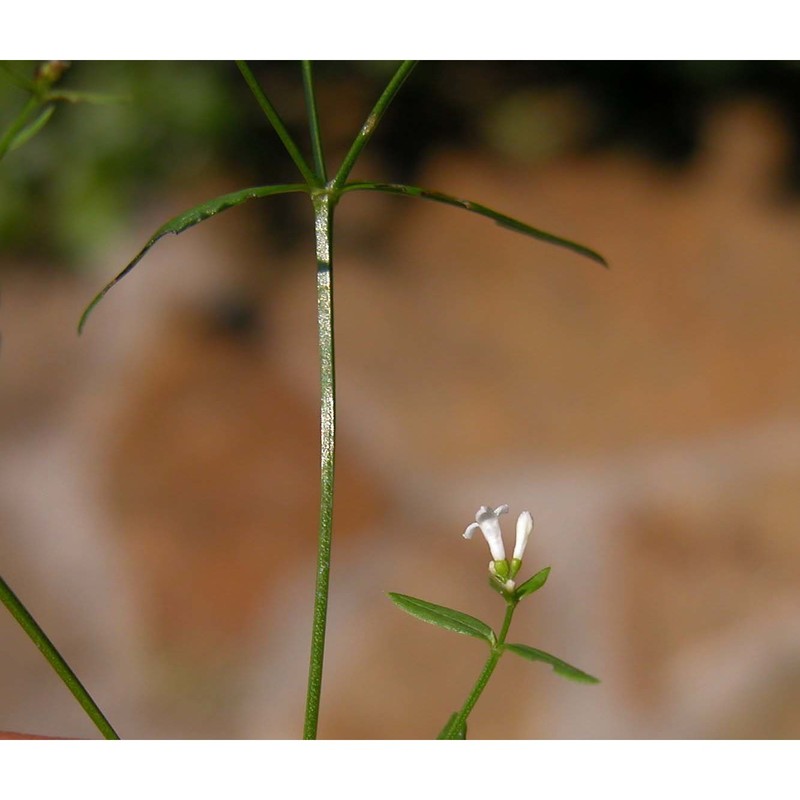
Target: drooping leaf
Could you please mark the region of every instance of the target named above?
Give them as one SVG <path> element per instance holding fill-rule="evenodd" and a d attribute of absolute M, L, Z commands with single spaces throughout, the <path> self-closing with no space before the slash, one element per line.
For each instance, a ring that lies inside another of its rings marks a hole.
<path fill-rule="evenodd" d="M 21 130 L 12 140 L 8 148 L 8 153 L 18 148 L 34 137 L 47 123 L 55 110 L 55 106 L 49 105 L 40 113 L 36 119 Z"/>
<path fill-rule="evenodd" d="M 455 711 L 450 717 L 442 730 L 436 738 L 440 740 L 449 739 L 458 739 L 465 740 L 467 737 L 467 726 L 465 722 L 457 726 L 455 725 L 458 715 Z"/>
<path fill-rule="evenodd" d="M 489 626 L 476 618 L 458 611 L 405 595 L 394 593 L 389 593 L 390 599 L 399 607 L 411 615 L 427 622 L 458 633 L 482 639 L 494 646 L 496 639 L 494 632 Z"/>
<path fill-rule="evenodd" d="M 418 197 L 463 209 L 491 219 L 501 226 L 557 246 L 563 247 L 591 259 L 605 267 L 609 265 L 600 254 L 588 247 L 564 238 L 533 227 L 519 220 L 496 211 L 476 202 L 461 199 L 436 191 L 400 184 L 365 182 L 354 182 L 343 187 L 343 192 L 363 190 Z"/>
<path fill-rule="evenodd" d="M 598 679 L 552 655 L 541 650 L 522 644 L 505 644 L 504 649 L 509 650 L 529 660 L 543 662 L 551 665 L 556 673 L 566 678 L 579 682 L 594 684 L 601 682 Z"/>
<path fill-rule="evenodd" d="M 546 567 L 538 572 L 519 586 L 515 593 L 517 600 L 521 600 L 522 598 L 535 592 L 543 586 L 547 580 L 551 569 L 550 567 Z"/>
<path fill-rule="evenodd" d="M 90 314 L 109 291 L 134 268 L 159 239 L 169 234 L 179 234 L 189 228 L 215 215 L 252 199 L 278 194 L 308 191 L 306 184 L 285 184 L 250 188 L 222 195 L 186 211 L 170 220 L 157 230 L 130 263 L 95 296 L 84 311 L 78 325 L 78 332 L 81 333 Z"/>

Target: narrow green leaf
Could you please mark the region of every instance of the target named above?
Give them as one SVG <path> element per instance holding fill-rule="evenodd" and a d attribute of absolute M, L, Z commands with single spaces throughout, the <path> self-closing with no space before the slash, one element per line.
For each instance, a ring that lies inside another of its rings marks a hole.
<path fill-rule="evenodd" d="M 554 656 L 545 652 L 523 644 L 507 644 L 503 647 L 531 661 L 540 661 L 551 665 L 556 673 L 566 678 L 579 682 L 593 684 L 600 683 L 599 679 L 592 676 Z"/>
<path fill-rule="evenodd" d="M 133 269 L 158 240 L 169 234 L 179 234 L 189 228 L 219 213 L 253 199 L 277 194 L 308 191 L 306 184 L 285 184 L 250 188 L 220 196 L 195 207 L 171 219 L 155 232 L 145 245 L 128 265 L 95 296 L 84 311 L 78 325 L 78 333 L 81 333 L 90 314 L 108 292 L 112 288 Z"/>
<path fill-rule="evenodd" d="M 551 569 L 550 567 L 546 567 L 538 572 L 518 587 L 515 593 L 517 600 L 521 600 L 522 598 L 535 592 L 543 586 L 547 580 Z"/>
<path fill-rule="evenodd" d="M 71 103 L 85 103 L 95 105 L 105 105 L 127 103 L 131 102 L 131 97 L 128 95 L 118 95 L 94 92 L 63 90 L 48 93 L 46 99 L 50 101 L 61 101 Z"/>
<path fill-rule="evenodd" d="M 455 712 L 450 717 L 442 730 L 437 737 L 438 740 L 453 739 L 458 739 L 465 740 L 467 737 L 467 726 L 465 722 L 456 729 L 458 730 L 454 730 L 454 724 L 457 719 L 459 713 Z"/>
<path fill-rule="evenodd" d="M 496 637 L 491 628 L 481 621 L 471 616 L 449 608 L 433 604 L 423 600 L 396 593 L 389 593 L 390 599 L 403 610 L 413 616 L 430 623 L 455 632 L 483 639 L 493 646 L 496 642 Z"/>
<path fill-rule="evenodd" d="M 43 110 L 36 119 L 24 128 L 14 137 L 9 146 L 8 152 L 11 152 L 24 144 L 36 135 L 47 123 L 55 110 L 55 106 L 50 105 Z"/>
<path fill-rule="evenodd" d="M 475 202 L 461 199 L 436 191 L 406 185 L 368 182 L 354 182 L 344 186 L 342 192 L 364 190 L 418 197 L 463 209 L 491 219 L 501 226 L 557 246 L 563 247 L 591 259 L 605 267 L 609 266 L 605 259 L 597 252 L 583 245 L 533 227 L 521 221 L 501 213 Z"/>

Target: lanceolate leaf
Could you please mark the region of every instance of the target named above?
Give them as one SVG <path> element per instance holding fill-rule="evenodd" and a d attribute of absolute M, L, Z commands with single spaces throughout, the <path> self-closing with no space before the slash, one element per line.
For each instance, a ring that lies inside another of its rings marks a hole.
<path fill-rule="evenodd" d="M 515 593 L 517 600 L 520 600 L 524 597 L 535 592 L 543 586 L 547 579 L 552 568 L 546 567 L 538 572 L 518 587 Z"/>
<path fill-rule="evenodd" d="M 406 185 L 368 182 L 354 182 L 343 187 L 343 191 L 368 190 L 417 197 L 449 205 L 475 213 L 493 220 L 499 225 L 554 245 L 566 248 L 589 258 L 605 267 L 609 266 L 604 258 L 597 252 L 585 246 L 533 227 L 521 221 L 501 213 L 475 202 L 461 199 L 435 191 Z"/>
<path fill-rule="evenodd" d="M 458 712 L 454 712 L 450 717 L 442 730 L 436 738 L 441 740 L 448 739 L 458 739 L 465 740 L 467 737 L 467 726 L 465 721 L 462 725 L 456 726 L 454 724 L 458 716 Z"/>
<path fill-rule="evenodd" d="M 455 632 L 483 639 L 493 647 L 496 641 L 495 635 L 491 628 L 481 621 L 471 616 L 455 610 L 405 595 L 394 593 L 389 593 L 390 599 L 403 610 L 413 616 L 430 623 Z"/>
<path fill-rule="evenodd" d="M 89 315 L 108 292 L 114 286 L 132 270 L 159 239 L 169 234 L 178 234 L 195 225 L 219 213 L 253 199 L 278 194 L 308 191 L 306 184 L 286 184 L 251 188 L 223 195 L 193 208 L 171 219 L 155 232 L 142 249 L 128 265 L 94 297 L 81 316 L 78 327 L 78 333 L 82 332 Z"/>
<path fill-rule="evenodd" d="M 556 673 L 566 678 L 576 681 L 586 683 L 595 684 L 600 682 L 598 679 L 572 666 L 552 655 L 545 652 L 523 644 L 506 644 L 505 649 L 513 652 L 531 661 L 540 661 L 551 665 Z"/>

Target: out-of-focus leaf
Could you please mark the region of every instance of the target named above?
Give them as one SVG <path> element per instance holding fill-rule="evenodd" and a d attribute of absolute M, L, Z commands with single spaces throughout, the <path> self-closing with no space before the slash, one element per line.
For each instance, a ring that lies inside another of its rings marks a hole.
<path fill-rule="evenodd" d="M 465 740 L 467 737 L 467 727 L 466 722 L 457 726 L 454 725 L 458 716 L 458 712 L 454 712 L 450 717 L 442 730 L 436 738 L 440 740 L 449 739 L 458 739 Z"/>
<path fill-rule="evenodd" d="M 600 680 L 552 655 L 541 650 L 522 644 L 505 644 L 504 649 L 509 650 L 529 660 L 543 662 L 551 665 L 556 673 L 571 680 L 584 683 L 595 684 L 600 682 Z"/>
<path fill-rule="evenodd" d="M 375 183 L 371 182 L 355 182 L 343 186 L 343 192 L 364 190 L 418 197 L 463 209 L 491 219 L 501 226 L 557 246 L 565 248 L 591 259 L 605 267 L 609 266 L 605 259 L 597 252 L 583 245 L 533 227 L 521 221 L 496 211 L 476 202 L 461 199 L 436 191 L 400 184 Z"/>
<path fill-rule="evenodd" d="M 43 110 L 36 119 L 20 131 L 14 138 L 9 145 L 8 152 L 11 152 L 24 144 L 36 135 L 47 123 L 55 110 L 55 106 L 50 105 Z"/>
<path fill-rule="evenodd" d="M 476 618 L 458 611 L 405 595 L 394 593 L 389 593 L 390 599 L 399 607 L 414 617 L 446 629 L 485 640 L 493 647 L 496 642 L 496 636 L 490 627 Z"/>
<path fill-rule="evenodd" d="M 519 586 L 515 593 L 517 600 L 521 600 L 522 598 L 535 592 L 543 586 L 547 579 L 552 568 L 546 567 L 538 572 Z"/>
<path fill-rule="evenodd" d="M 131 98 L 129 96 L 108 94 L 103 93 L 79 91 L 61 91 L 47 93 L 47 99 L 51 101 L 62 101 L 72 103 L 84 103 L 96 105 L 105 105 L 130 102 Z"/>
<path fill-rule="evenodd" d="M 155 232 L 145 245 L 128 265 L 95 296 L 82 314 L 78 326 L 78 332 L 81 333 L 90 314 L 108 292 L 114 286 L 132 270 L 159 239 L 169 234 L 178 234 L 195 225 L 215 215 L 252 199 L 278 194 L 309 191 L 305 184 L 283 184 L 251 188 L 223 195 L 199 205 L 171 219 Z"/>

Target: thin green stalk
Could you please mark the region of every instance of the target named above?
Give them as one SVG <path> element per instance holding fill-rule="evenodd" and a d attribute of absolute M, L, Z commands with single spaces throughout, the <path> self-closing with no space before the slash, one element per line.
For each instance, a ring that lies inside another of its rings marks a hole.
<path fill-rule="evenodd" d="M 333 214 L 335 202 L 326 192 L 314 197 L 315 234 L 317 269 L 317 308 L 320 360 L 321 406 L 321 491 L 316 579 L 311 648 L 304 732 L 304 739 L 316 739 L 317 733 L 325 640 L 331 555 L 335 442 L 335 358 L 334 353 L 332 252 L 333 238 Z"/>
<path fill-rule="evenodd" d="M 321 183 L 327 182 L 327 177 L 322 145 L 321 134 L 313 81 L 312 66 L 311 61 L 303 61 L 302 66 L 304 90 L 314 162 L 317 175 Z"/>
<path fill-rule="evenodd" d="M 16 118 L 4 133 L 0 137 L 0 161 L 4 157 L 16 137 L 20 133 L 31 118 L 43 103 L 42 99 L 36 95 L 32 95 L 28 100 Z"/>
<path fill-rule="evenodd" d="M 261 88 L 249 67 L 245 61 L 236 61 L 237 65 L 253 94 L 287 151 L 309 186 L 320 186 L 321 184 L 313 173 L 274 107 Z"/>
<path fill-rule="evenodd" d="M 508 600 L 504 621 L 496 643 L 492 648 L 489 656 L 470 694 L 454 720 L 448 727 L 449 732 L 453 732 L 463 728 L 468 717 L 486 686 L 503 653 L 503 647 L 517 603 L 516 601 Z M 453 738 L 449 736 L 445 738 Z"/>
<path fill-rule="evenodd" d="M 380 120 L 404 82 L 418 62 L 414 61 L 405 61 L 400 66 L 370 113 L 345 157 L 332 183 L 332 188 L 341 188 L 347 179 L 357 159 L 371 137 Z"/>
<path fill-rule="evenodd" d="M 73 671 L 30 613 L 4 580 L 0 576 L 0 599 L 18 623 L 45 657 L 104 737 L 108 739 L 116 739 L 120 738 Z"/>

